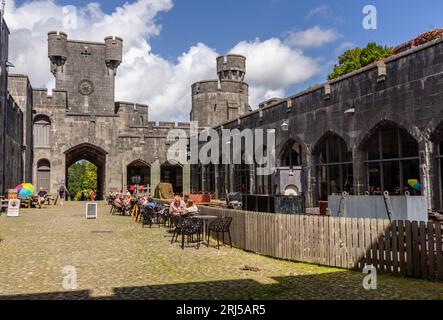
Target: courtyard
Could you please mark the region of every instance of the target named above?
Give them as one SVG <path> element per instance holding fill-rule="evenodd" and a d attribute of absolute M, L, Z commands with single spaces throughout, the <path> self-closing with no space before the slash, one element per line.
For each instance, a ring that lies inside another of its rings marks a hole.
<path fill-rule="evenodd" d="M 72 202 L 62 207 L 48 207 L 44 209 L 24 209 L 19 218 L 8 218 L 4 215 L 0 217 L 0 299 L 188 299 L 408 299 L 443 299 L 443 283 L 411 279 L 379 274 L 377 290 L 368 291 L 363 289 L 362 282 L 365 275 L 357 272 L 273 259 L 227 247 L 218 250 L 214 247 L 202 247 L 198 250 L 191 246 L 181 250 L 179 243 L 172 245 L 165 229 L 155 226 L 151 229 L 135 224 L 130 218 L 110 215 L 108 205 L 99 202 L 99 220 L 86 220 L 84 216 L 84 202 Z M 77 289 L 70 291 L 63 288 L 64 269 L 67 265 L 75 267 L 77 274 Z"/>

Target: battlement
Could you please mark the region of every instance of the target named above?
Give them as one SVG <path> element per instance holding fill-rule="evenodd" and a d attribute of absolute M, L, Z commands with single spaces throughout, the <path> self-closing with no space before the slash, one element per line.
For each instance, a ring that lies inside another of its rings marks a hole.
<path fill-rule="evenodd" d="M 68 40 L 68 36 L 67 33 L 60 31 L 50 31 L 48 34 L 48 55 L 53 65 L 52 71 L 55 75 L 58 67 L 63 66 L 68 58 L 69 54 L 69 44 L 75 44 L 84 46 L 81 54 L 85 56 L 90 55 L 89 46 L 104 46 L 105 50 L 104 57 L 107 67 L 111 70 L 115 71 L 122 62 L 123 48 L 123 39 L 119 37 L 111 36 L 106 37 L 103 43 L 86 41 L 72 40 Z"/>
<path fill-rule="evenodd" d="M 249 90 L 249 87 L 247 83 L 235 81 L 236 80 L 225 80 L 221 81 L 215 80 L 205 80 L 207 81 L 202 81 L 192 84 L 192 95 L 221 92 L 232 93 L 236 93 L 247 94 Z"/>
<path fill-rule="evenodd" d="M 240 55 L 230 54 L 231 55 L 221 56 L 217 57 L 217 73 L 220 80 L 227 80 L 240 81 L 240 82 L 244 81 L 246 70 L 246 57 Z"/>
<path fill-rule="evenodd" d="M 32 88 L 33 100 L 33 104 L 35 108 L 46 107 L 62 108 L 67 109 L 67 92 L 63 90 L 58 90 L 52 89 L 52 95 L 48 94 L 48 89 L 42 88 Z"/>

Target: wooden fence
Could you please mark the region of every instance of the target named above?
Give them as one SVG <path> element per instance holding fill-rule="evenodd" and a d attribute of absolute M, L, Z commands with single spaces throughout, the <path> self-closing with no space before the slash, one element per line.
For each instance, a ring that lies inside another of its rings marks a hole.
<path fill-rule="evenodd" d="M 396 221 L 356 218 L 341 218 L 299 215 L 286 215 L 250 212 L 204 207 L 200 207 L 201 213 L 220 217 L 229 216 L 233 218 L 231 232 L 233 245 L 238 248 L 272 257 L 288 260 L 312 263 L 320 265 L 350 269 L 363 270 L 365 265 L 374 265 L 379 272 L 398 274 L 410 277 L 422 278 L 432 280 L 436 279 L 443 280 L 442 224 L 433 222 L 423 223 L 404 221 Z"/>

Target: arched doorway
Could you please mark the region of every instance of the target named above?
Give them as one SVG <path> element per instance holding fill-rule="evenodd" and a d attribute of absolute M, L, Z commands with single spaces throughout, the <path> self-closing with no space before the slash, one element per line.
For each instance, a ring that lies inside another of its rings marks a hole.
<path fill-rule="evenodd" d="M 167 162 L 161 166 L 161 183 L 168 183 L 172 184 L 174 193 L 182 193 L 183 191 L 183 167 L 179 164 L 172 164 L 168 162 Z"/>
<path fill-rule="evenodd" d="M 96 146 L 89 144 L 85 143 L 77 146 L 70 149 L 65 153 L 66 157 L 66 173 L 65 182 L 68 183 L 67 174 L 70 167 L 74 164 L 82 160 L 85 160 L 91 163 L 97 167 L 97 189 L 96 191 L 97 199 L 103 199 L 104 192 L 106 187 L 105 183 L 106 173 L 106 152 L 102 149 Z M 69 185 L 67 185 L 68 191 L 69 189 Z"/>
<path fill-rule="evenodd" d="M 372 133 L 362 146 L 366 154 L 365 164 L 366 170 L 366 186 L 368 191 L 374 195 L 379 195 L 386 191 L 394 195 L 404 194 L 405 191 L 409 191 L 414 195 L 421 194 L 421 189 L 410 185 L 408 181 L 413 180 L 420 182 L 419 157 L 419 147 L 417 142 L 407 131 L 393 123 L 387 122 L 380 124 Z"/>
<path fill-rule="evenodd" d="M 50 178 L 51 172 L 51 168 L 50 161 L 46 159 L 42 159 L 38 161 L 37 166 L 37 184 L 36 186 L 38 191 L 41 188 L 49 193 L 50 192 L 51 192 Z"/>
<path fill-rule="evenodd" d="M 150 185 L 151 175 L 151 170 L 149 165 L 145 162 L 141 160 L 137 160 L 130 163 L 127 167 L 127 186 L 135 185 L 146 186 Z"/>
<path fill-rule="evenodd" d="M 329 195 L 339 194 L 345 191 L 349 193 L 353 193 L 353 171 L 352 152 L 348 147 L 345 141 L 339 136 L 332 133 L 327 133 L 320 141 L 314 150 L 314 154 L 316 157 L 316 169 L 318 185 L 318 196 L 319 200 L 328 200 Z"/>

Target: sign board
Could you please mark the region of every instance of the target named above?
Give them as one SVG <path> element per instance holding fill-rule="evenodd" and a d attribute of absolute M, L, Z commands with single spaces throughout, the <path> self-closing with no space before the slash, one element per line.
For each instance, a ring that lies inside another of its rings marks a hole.
<path fill-rule="evenodd" d="M 11 199 L 8 201 L 8 205 L 7 216 L 10 217 L 19 217 L 21 202 L 20 204 L 20 200 L 16 199 Z"/>
<path fill-rule="evenodd" d="M 98 216 L 97 211 L 97 203 L 87 203 L 86 206 L 86 218 L 89 219 L 97 219 Z"/>

